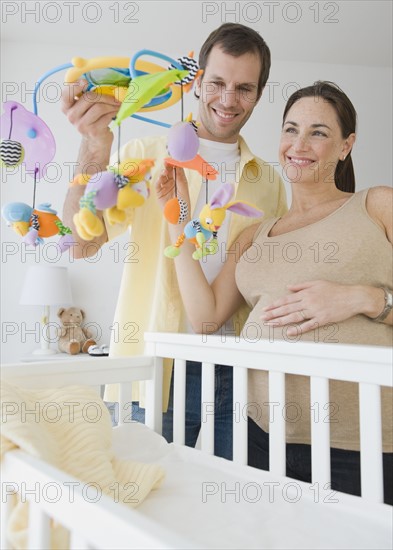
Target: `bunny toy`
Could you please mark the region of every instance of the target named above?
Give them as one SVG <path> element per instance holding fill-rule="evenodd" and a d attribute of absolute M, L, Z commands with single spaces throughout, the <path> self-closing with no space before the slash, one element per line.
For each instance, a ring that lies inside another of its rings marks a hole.
<path fill-rule="evenodd" d="M 261 217 L 263 212 L 249 203 L 239 200 L 231 201 L 234 191 L 234 186 L 231 184 L 223 184 L 213 195 L 210 202 L 203 207 L 198 217 L 187 223 L 184 229 L 184 233 L 178 238 L 176 243 L 167 247 L 164 252 L 165 256 L 170 258 L 174 258 L 180 254 L 180 248 L 186 238 L 193 243 L 196 248 L 192 256 L 194 260 L 198 260 L 209 254 L 215 254 L 218 250 L 217 234 L 225 218 L 227 210 L 250 217 Z"/>

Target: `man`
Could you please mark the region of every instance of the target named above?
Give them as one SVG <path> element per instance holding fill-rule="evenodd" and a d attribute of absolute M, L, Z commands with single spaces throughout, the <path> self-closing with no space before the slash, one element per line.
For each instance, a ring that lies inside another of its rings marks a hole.
<path fill-rule="evenodd" d="M 236 199 L 247 200 L 263 210 L 266 217 L 282 215 L 287 210 L 283 183 L 270 166 L 252 154 L 240 135 L 240 131 L 251 115 L 260 98 L 268 78 L 270 67 L 270 50 L 256 31 L 239 24 L 226 23 L 212 32 L 201 48 L 199 59 L 200 68 L 204 71 L 195 84 L 195 95 L 198 99 L 198 133 L 200 140 L 199 154 L 220 171 L 217 180 L 206 184 L 196 172 L 186 170 L 190 194 L 192 217 L 197 216 L 202 206 L 218 186 L 224 183 L 235 183 Z M 143 332 L 148 331 L 183 332 L 188 329 L 179 293 L 173 261 L 164 257 L 163 249 L 170 244 L 165 220 L 156 199 L 153 185 L 164 169 L 163 158 L 167 156 L 166 137 L 148 138 L 127 143 L 121 153 L 121 158 L 154 158 L 156 162 L 152 175 L 152 195 L 143 207 L 130 211 L 125 224 L 114 226 L 106 225 L 106 233 L 93 242 L 100 246 L 132 225 L 131 238 L 135 246 L 137 262 L 125 264 L 115 320 L 120 332 L 116 342 L 111 342 L 111 355 L 129 355 L 143 352 Z M 89 101 L 75 100 L 85 87 L 83 82 L 71 86 L 63 95 L 63 111 L 83 136 L 78 162 L 80 172 L 105 170 L 109 162 L 113 136 L 107 127 L 120 106 L 112 97 L 104 96 L 95 101 L 89 95 Z M 232 368 L 223 366 L 216 366 L 216 396 L 215 455 L 232 458 Z M 201 422 L 200 387 L 200 363 L 187 364 L 186 423 L 186 444 L 195 445 Z M 225 223 L 219 233 L 219 253 L 205 258 L 201 263 L 209 282 L 216 277 L 224 260 L 223 255 L 238 234 L 256 219 L 227 215 Z M 69 187 L 63 217 L 66 224 L 73 226 L 72 216 L 79 208 L 79 200 L 83 193 L 83 185 Z M 169 412 L 164 417 L 164 435 L 171 440 L 170 431 L 172 394 L 170 390 L 171 366 L 166 366 L 164 374 L 164 407 L 169 403 Z M 238 333 L 245 319 L 244 310 L 234 320 L 234 327 Z M 75 253 L 81 257 L 84 243 L 81 239 Z M 233 334 L 233 324 L 225 328 Z"/>

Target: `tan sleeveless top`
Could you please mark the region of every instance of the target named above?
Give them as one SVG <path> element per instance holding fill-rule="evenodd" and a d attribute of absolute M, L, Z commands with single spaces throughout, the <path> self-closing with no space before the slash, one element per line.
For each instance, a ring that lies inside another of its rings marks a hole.
<path fill-rule="evenodd" d="M 392 287 L 392 246 L 381 227 L 373 221 L 367 212 L 365 204 L 368 190 L 356 193 L 334 212 L 316 223 L 278 236 L 268 237 L 269 233 L 278 218 L 268 220 L 262 223 L 255 234 L 253 243 L 241 258 L 236 269 L 236 281 L 239 289 L 252 310 L 243 328 L 242 336 L 249 341 L 264 339 L 290 341 L 283 327 L 265 327 L 260 319 L 262 308 L 288 293 L 286 285 L 315 280 L 326 280 L 339 283 Z M 324 404 L 319 404 L 319 418 L 330 417 L 331 437 L 331 447 L 359 451 L 358 385 L 350 382 L 330 381 L 330 407 L 323 409 Z M 364 315 L 357 315 L 343 322 L 329 324 L 292 339 L 295 346 L 297 341 L 391 346 L 393 331 L 391 326 L 374 322 Z M 285 407 L 287 443 L 310 443 L 310 418 L 309 377 L 286 375 L 286 403 L 295 405 Z M 269 431 L 268 382 L 268 373 L 249 370 L 249 401 L 253 404 L 253 419 L 265 432 Z M 382 388 L 383 423 L 383 443 L 385 452 L 393 452 L 392 423 L 393 414 L 391 389 Z"/>

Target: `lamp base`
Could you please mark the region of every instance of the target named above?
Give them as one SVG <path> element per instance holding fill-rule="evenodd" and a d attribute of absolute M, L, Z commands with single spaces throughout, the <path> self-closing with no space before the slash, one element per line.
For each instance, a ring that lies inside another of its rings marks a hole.
<path fill-rule="evenodd" d="M 58 353 L 57 350 L 55 350 L 50 348 L 46 349 L 44 349 L 40 348 L 35 350 L 31 353 L 34 355 L 54 355 Z"/>

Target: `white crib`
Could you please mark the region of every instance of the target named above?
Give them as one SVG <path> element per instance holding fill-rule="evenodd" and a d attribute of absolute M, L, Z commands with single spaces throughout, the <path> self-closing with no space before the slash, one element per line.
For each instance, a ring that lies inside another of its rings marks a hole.
<path fill-rule="evenodd" d="M 99 392 L 103 384 L 120 383 L 119 426 L 114 429 L 115 451 L 130 459 L 160 463 L 167 473 L 163 486 L 152 493 L 137 509 L 129 509 L 104 495 L 94 504 L 85 499 L 80 483 L 75 489 L 72 503 L 66 491 L 56 503 L 30 496 L 29 549 L 49 549 L 50 519 L 56 519 L 71 532 L 71 549 L 201 548 L 392 548 L 392 507 L 383 504 L 381 412 L 380 386 L 392 386 L 392 357 L 390 348 L 260 341 L 248 342 L 229 337 L 151 333 L 145 335 L 147 355 L 133 358 L 106 358 L 3 365 L 1 379 L 26 388 L 54 388 L 73 384 L 95 386 Z M 269 371 L 269 402 L 285 403 L 285 373 L 310 376 L 311 403 L 329 403 L 328 378 L 359 382 L 362 498 L 333 492 L 326 484 L 330 477 L 329 422 L 312 422 L 312 483 L 308 484 L 285 477 L 285 423 L 283 415 L 277 415 L 270 427 L 270 473 L 247 466 L 247 419 L 243 411 L 247 410 L 247 372 L 249 368 Z M 55 483 L 63 487 L 71 476 L 18 450 L 6 454 L 2 467 L 2 549 L 10 548 L 5 527 L 11 502 L 7 497 L 9 486 Z M 214 363 L 234 365 L 234 462 L 213 456 L 214 432 Z M 201 451 L 184 446 L 185 360 L 203 361 Z M 174 444 L 167 444 L 160 435 L 162 418 L 162 359 L 175 358 L 174 401 Z M 147 380 L 146 426 L 130 421 L 130 399 L 132 382 Z M 131 456 L 128 447 L 135 448 Z"/>

